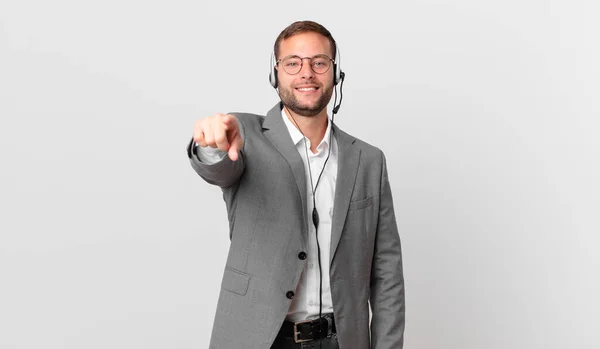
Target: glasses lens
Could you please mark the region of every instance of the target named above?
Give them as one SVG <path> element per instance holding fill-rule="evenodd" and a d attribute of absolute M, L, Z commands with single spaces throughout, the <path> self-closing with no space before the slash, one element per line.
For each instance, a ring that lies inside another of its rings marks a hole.
<path fill-rule="evenodd" d="M 297 56 L 289 56 L 291 57 L 287 57 L 282 60 L 283 67 L 286 72 L 291 75 L 296 74 L 300 71 L 302 64 L 302 60 Z"/>
<path fill-rule="evenodd" d="M 318 55 L 314 57 L 313 56 L 311 63 L 312 68 L 315 73 L 322 74 L 328 71 L 330 67 L 331 63 L 330 59 L 326 56 L 324 55 Z"/>

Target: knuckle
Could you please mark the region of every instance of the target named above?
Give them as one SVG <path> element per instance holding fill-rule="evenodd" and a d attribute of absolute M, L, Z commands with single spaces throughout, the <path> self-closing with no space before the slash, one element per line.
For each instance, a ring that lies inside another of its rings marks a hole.
<path fill-rule="evenodd" d="M 226 142 L 226 138 L 224 134 L 222 133 L 215 135 L 215 137 L 214 138 L 216 143 L 224 143 Z"/>

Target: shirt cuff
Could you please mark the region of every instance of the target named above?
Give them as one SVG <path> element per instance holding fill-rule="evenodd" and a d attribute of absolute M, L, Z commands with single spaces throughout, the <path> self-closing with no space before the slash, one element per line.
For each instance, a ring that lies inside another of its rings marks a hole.
<path fill-rule="evenodd" d="M 198 144 L 194 142 L 194 146 L 197 147 L 197 155 L 200 161 L 209 165 L 214 164 L 222 160 L 228 153 L 220 150 L 221 149 L 209 147 L 211 146 L 203 147 L 199 146 Z"/>

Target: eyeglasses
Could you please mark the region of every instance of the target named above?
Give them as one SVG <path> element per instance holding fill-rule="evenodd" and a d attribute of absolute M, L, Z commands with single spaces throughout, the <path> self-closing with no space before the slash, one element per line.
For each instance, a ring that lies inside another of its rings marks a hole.
<path fill-rule="evenodd" d="M 281 63 L 285 72 L 291 75 L 294 75 L 300 72 L 302 68 L 304 59 L 309 59 L 312 71 L 318 74 L 323 74 L 327 72 L 335 61 L 328 56 L 324 54 L 320 54 L 312 57 L 300 57 L 296 55 L 288 56 L 277 61 L 276 64 Z"/>

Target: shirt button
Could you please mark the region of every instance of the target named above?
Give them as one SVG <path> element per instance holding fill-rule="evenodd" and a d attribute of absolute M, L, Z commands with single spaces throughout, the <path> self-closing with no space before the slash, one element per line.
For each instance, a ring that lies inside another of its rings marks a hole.
<path fill-rule="evenodd" d="M 310 306 L 313 306 L 314 304 L 312 300 L 310 300 L 309 303 Z"/>
<path fill-rule="evenodd" d="M 314 265 L 315 264 L 311 263 L 309 265 L 309 269 L 312 269 Z"/>
<path fill-rule="evenodd" d="M 289 291 L 286 293 L 286 297 L 289 299 L 292 299 L 294 297 L 294 293 L 293 291 Z"/>
<path fill-rule="evenodd" d="M 307 258 L 307 254 L 303 251 L 298 254 L 298 258 L 301 260 L 305 260 Z"/>

